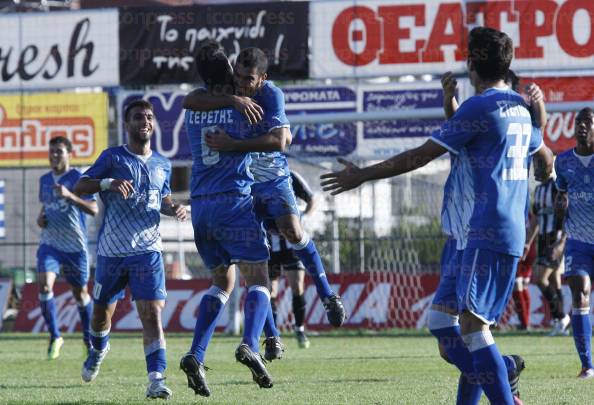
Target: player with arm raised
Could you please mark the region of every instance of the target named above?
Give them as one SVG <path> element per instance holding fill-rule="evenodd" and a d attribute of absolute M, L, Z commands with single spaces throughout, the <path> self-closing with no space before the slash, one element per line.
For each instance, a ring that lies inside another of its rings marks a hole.
<path fill-rule="evenodd" d="M 488 28 L 479 27 L 472 30 L 469 36 L 468 68 L 470 79 L 479 94 L 466 100 L 450 120 L 423 145 L 368 168 L 360 168 L 343 159 L 339 160 L 347 166 L 344 170 L 322 176 L 322 187 L 334 195 L 360 186 L 363 182 L 396 176 L 423 166 L 448 151 L 463 159 L 470 170 L 467 178 L 473 191 L 473 208 L 456 288 L 460 327 L 458 332 L 454 318 L 443 318 L 441 339 L 458 340 L 462 337 L 467 350 L 458 345 L 448 358 L 464 373 L 474 373 L 492 404 L 514 404 L 505 363 L 495 344 L 489 328 L 502 314 L 511 295 L 518 261 L 523 252 L 525 237 L 525 221 L 528 190 L 528 158 L 532 154 L 538 179 L 547 177 L 552 167 L 552 154 L 544 144 L 539 129 L 533 125 L 528 109 L 522 98 L 505 85 L 505 78 L 513 56 L 513 43 L 504 33 Z"/>
<path fill-rule="evenodd" d="M 161 251 L 162 245 L 159 229 L 160 215 L 174 216 L 179 220 L 186 220 L 187 213 L 184 207 L 173 202 L 169 183 L 171 168 L 170 161 L 150 148 L 150 141 L 154 125 L 153 107 L 148 101 L 138 100 L 126 105 L 124 112 L 125 129 L 128 135 L 128 144 L 106 149 L 78 182 L 75 189 L 78 194 L 93 194 L 98 192 L 105 206 L 105 215 L 98 239 L 97 265 L 93 290 L 94 306 L 91 333 L 92 348 L 82 367 L 81 376 L 85 382 L 93 381 L 99 373 L 100 366 L 109 350 L 109 336 L 111 321 L 118 300 L 124 298 L 126 285 L 131 290 L 143 328 L 143 344 L 149 382 L 146 392 L 148 398 L 169 398 L 172 392 L 165 384 L 163 374 L 166 368 L 166 348 L 161 319 L 161 312 L 166 300 L 165 275 Z"/>
<path fill-rule="evenodd" d="M 89 271 L 85 214 L 96 215 L 98 211 L 97 203 L 92 195 L 83 199 L 73 192 L 74 186 L 81 176 L 80 171 L 69 166 L 72 155 L 72 144 L 67 138 L 59 136 L 49 141 L 49 161 L 52 170 L 40 178 L 39 198 L 42 206 L 37 222 L 41 230 L 40 246 L 37 252 L 37 262 L 39 293 L 41 312 L 50 333 L 50 341 L 48 349 L 48 359 L 58 358 L 63 341 L 60 334 L 53 291 L 54 282 L 61 267 L 66 280 L 70 285 L 77 304 L 82 326 L 84 344 L 88 351 L 90 347 L 90 321 L 92 310 L 91 300 L 87 290 Z"/>
<path fill-rule="evenodd" d="M 211 134 L 206 136 L 206 143 L 212 150 L 221 151 L 253 152 L 250 169 L 254 176 L 255 183 L 252 188 L 258 217 L 262 220 L 273 219 L 280 233 L 293 245 L 295 252 L 312 278 L 326 310 L 327 317 L 331 325 L 337 327 L 343 324 L 346 317 L 344 307 L 339 296 L 330 288 L 320 256 L 314 243 L 302 229 L 299 219 L 299 212 L 291 185 L 290 175 L 286 156 L 282 153 L 291 139 L 289 124 L 284 111 L 284 96 L 281 90 L 267 80 L 268 61 L 266 55 L 258 48 L 246 48 L 240 52 L 234 70 L 235 85 L 237 94 L 253 98 L 263 109 L 264 118 L 257 126 L 256 137 L 249 139 L 234 139 L 224 134 Z M 233 97 L 210 98 L 202 93 L 193 92 L 184 101 L 184 107 L 194 110 L 213 108 L 213 103 L 221 103 L 220 107 L 233 106 Z M 279 358 L 283 351 L 270 309 L 265 327 L 267 339 L 266 352 L 266 359 Z"/>
<path fill-rule="evenodd" d="M 275 302 L 278 292 L 278 281 L 283 271 L 287 277 L 288 282 L 292 292 L 292 307 L 295 324 L 294 325 L 294 330 L 297 341 L 300 348 L 309 348 L 310 343 L 305 333 L 305 325 L 304 325 L 306 305 L 304 293 L 305 293 L 304 279 L 305 275 L 305 268 L 295 253 L 291 245 L 283 236 L 279 234 L 274 224 L 266 226 L 268 233 L 268 241 L 270 250 L 269 273 L 271 281 L 271 300 L 275 323 L 277 319 Z M 311 213 L 315 206 L 315 197 L 313 192 L 303 177 L 296 172 L 292 170 L 291 175 L 292 185 L 294 190 L 295 196 L 305 202 L 306 206 L 301 215 L 305 216 Z"/>
<path fill-rule="evenodd" d="M 594 275 L 594 110 L 585 107 L 576 115 L 574 132 L 577 143 L 576 147 L 559 155 L 555 161 L 556 183 L 558 191 L 556 203 L 556 210 L 559 218 L 565 217 L 565 229 L 567 236 L 565 255 L 566 277 L 572 293 L 572 315 L 571 320 L 575 346 L 581 361 L 582 367 L 578 377 L 582 379 L 594 378 L 594 367 L 592 363 L 591 352 L 592 327 L 590 319 L 590 308 L 591 280 Z"/>
<path fill-rule="evenodd" d="M 214 332 L 216 325 L 235 283 L 235 264 L 237 264 L 246 282 L 248 290 L 244 306 L 244 337 L 235 354 L 237 360 L 249 368 L 256 383 L 263 388 L 271 388 L 273 384 L 259 353 L 259 340 L 270 305 L 270 299 L 267 261 L 269 257 L 264 233 L 255 215 L 251 187 L 253 179 L 249 170 L 251 155 L 245 152 L 223 152 L 211 150 L 206 143 L 207 134 L 216 131 L 237 139 L 252 137 L 252 129 L 237 111 L 229 107 L 208 111 L 185 111 L 185 123 L 193 158 L 191 182 L 192 222 L 197 249 L 205 264 L 212 271 L 212 284 L 200 302 L 192 344 L 188 353 L 181 358 L 180 365 L 187 377 L 188 385 L 197 395 L 210 396 L 210 390 L 206 382 L 204 362 L 206 350 Z M 233 93 L 232 69 L 226 56 L 218 47 L 206 44 L 201 48 L 198 55 L 198 71 L 207 86 L 207 94 L 215 96 Z"/>

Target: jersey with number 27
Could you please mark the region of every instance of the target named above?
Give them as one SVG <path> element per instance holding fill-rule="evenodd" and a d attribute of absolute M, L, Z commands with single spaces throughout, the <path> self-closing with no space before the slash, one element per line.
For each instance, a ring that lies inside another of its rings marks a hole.
<path fill-rule="evenodd" d="M 544 145 L 540 130 L 533 125 L 529 109 L 520 95 L 507 88 L 491 88 L 478 95 L 471 97 L 463 103 L 453 117 L 449 120 L 432 136 L 432 140 L 465 160 L 472 180 L 474 203 L 469 223 L 467 247 L 486 249 L 518 257 L 522 255 L 525 241 L 525 221 L 528 192 L 528 158 Z"/>

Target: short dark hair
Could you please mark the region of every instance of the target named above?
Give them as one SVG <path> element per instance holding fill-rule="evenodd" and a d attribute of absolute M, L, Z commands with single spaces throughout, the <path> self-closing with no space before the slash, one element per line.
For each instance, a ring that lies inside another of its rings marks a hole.
<path fill-rule="evenodd" d="M 593 109 L 590 107 L 586 107 L 582 109 L 576 115 L 576 121 L 578 116 L 586 114 L 592 115 L 594 118 L 594 109 Z"/>
<path fill-rule="evenodd" d="M 499 80 L 505 80 L 513 57 L 513 42 L 509 36 L 502 32 L 488 27 L 476 27 L 469 33 L 468 57 L 477 73 L 481 79 L 494 81 Z"/>
<path fill-rule="evenodd" d="M 65 145 L 68 152 L 72 152 L 72 145 L 71 141 L 67 138 L 63 136 L 58 136 L 51 139 L 50 138 L 49 145 L 51 146 L 58 145 L 56 144 L 61 144 Z"/>
<path fill-rule="evenodd" d="M 256 68 L 258 73 L 261 74 L 267 73 L 268 65 L 268 58 L 264 52 L 260 49 L 255 47 L 249 47 L 240 51 L 235 64 L 248 68 Z"/>
<path fill-rule="evenodd" d="M 198 73 L 206 85 L 210 86 L 226 84 L 232 76 L 232 70 L 229 62 L 224 50 L 218 42 L 214 41 L 207 41 L 199 50 L 196 59 L 197 69 Z"/>
<path fill-rule="evenodd" d="M 519 92 L 519 89 L 520 79 L 517 75 L 513 70 L 509 69 L 506 78 L 505 82 L 510 86 L 513 91 Z"/>
<path fill-rule="evenodd" d="M 149 109 L 149 110 L 154 111 L 154 109 L 153 105 L 149 101 L 140 99 L 131 102 L 127 104 L 124 110 L 124 121 L 128 123 L 129 117 L 129 115 L 132 109 L 138 107 Z"/>

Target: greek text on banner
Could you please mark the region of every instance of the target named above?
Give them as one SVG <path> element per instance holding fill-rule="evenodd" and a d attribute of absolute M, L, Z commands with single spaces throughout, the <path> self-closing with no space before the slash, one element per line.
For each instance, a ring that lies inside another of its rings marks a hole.
<path fill-rule="evenodd" d="M 106 93 L 25 93 L 27 94 L 0 95 L 0 166 L 6 167 L 15 166 L 46 166 L 48 162 L 49 139 L 63 135 L 73 143 L 73 165 L 91 164 L 107 146 L 108 100 Z"/>

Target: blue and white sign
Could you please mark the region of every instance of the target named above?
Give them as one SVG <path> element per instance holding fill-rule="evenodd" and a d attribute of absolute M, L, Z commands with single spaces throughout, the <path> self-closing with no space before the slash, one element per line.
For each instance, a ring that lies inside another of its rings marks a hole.
<path fill-rule="evenodd" d="M 4 199 L 5 191 L 5 182 L 4 180 L 0 180 L 0 239 L 5 239 L 6 237 L 5 220 L 5 197 Z"/>
<path fill-rule="evenodd" d="M 323 123 L 306 125 L 305 124 L 291 125 L 293 141 L 289 151 L 289 155 L 297 155 L 306 157 L 325 156 L 342 156 L 351 154 L 357 147 L 357 127 L 355 123 Z M 357 96 L 355 91 L 348 87 L 291 87 L 283 89 L 286 103 L 285 109 L 290 121 L 293 115 L 341 112 L 355 112 L 357 107 Z"/>

